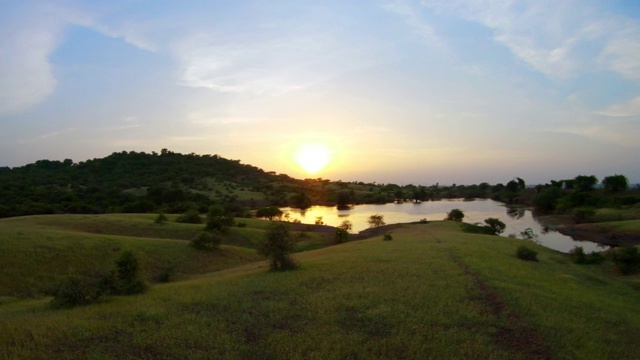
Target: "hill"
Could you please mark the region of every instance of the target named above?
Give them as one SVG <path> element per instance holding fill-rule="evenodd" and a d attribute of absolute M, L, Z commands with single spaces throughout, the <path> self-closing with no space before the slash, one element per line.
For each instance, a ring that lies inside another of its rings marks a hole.
<path fill-rule="evenodd" d="M 134 251 L 140 258 L 149 282 L 156 283 L 163 274 L 177 281 L 198 274 L 221 270 L 259 260 L 254 243 L 263 236 L 267 221 L 242 218 L 243 227 L 233 227 L 225 235 L 221 249 L 213 252 L 199 251 L 189 246 L 192 239 L 205 227 L 201 224 L 184 224 L 175 222 L 177 215 L 167 215 L 169 221 L 159 224 L 154 223 L 155 216 L 151 214 L 102 214 L 98 215 L 41 215 L 0 219 L 0 263 L 3 267 L 0 283 L 0 296 L 20 297 L 40 297 L 60 280 L 70 274 L 88 274 L 107 271 L 122 252 L 128 250 Z M 321 247 L 332 243 L 332 234 L 309 231 L 319 227 L 311 225 L 295 224 L 294 233 L 299 237 L 298 252 Z"/>
<path fill-rule="evenodd" d="M 418 200 L 460 197 L 489 197 L 493 191 L 503 191 L 504 185 L 493 187 L 485 183 L 469 186 L 423 186 L 334 181 L 323 179 L 294 179 L 285 174 L 279 174 L 215 155 L 182 154 L 163 149 L 160 153 L 128 152 L 116 152 L 106 157 L 76 163 L 72 160 L 41 160 L 19 167 L 0 167 L 0 217 L 46 214 L 143 213 L 162 211 L 166 213 L 180 213 L 190 209 L 196 209 L 203 213 L 214 204 L 237 216 L 244 216 L 247 210 L 272 205 L 304 208 L 313 205 L 343 205 L 365 203 L 386 203 L 398 200 Z"/>
<path fill-rule="evenodd" d="M 25 300 L 6 298 L 0 309 L 0 358 L 84 358 L 293 359 L 398 358 L 413 359 L 490 358 L 494 359 L 601 358 L 634 359 L 640 351 L 640 314 L 636 311 L 640 298 L 640 278 L 618 276 L 609 264 L 582 266 L 572 263 L 567 256 L 533 244 L 526 245 L 538 252 L 539 263 L 522 261 L 513 255 L 523 240 L 464 233 L 456 222 L 433 222 L 428 224 L 404 225 L 393 230 L 393 241 L 382 241 L 381 236 L 296 254 L 302 268 L 298 271 L 269 273 L 265 262 L 259 261 L 177 282 L 155 285 L 147 294 L 131 297 L 115 297 L 87 307 L 53 311 L 47 305 L 49 299 Z M 26 240 L 32 236 L 27 227 L 17 230 Z M 89 247 L 100 243 L 95 237 L 84 244 Z"/>

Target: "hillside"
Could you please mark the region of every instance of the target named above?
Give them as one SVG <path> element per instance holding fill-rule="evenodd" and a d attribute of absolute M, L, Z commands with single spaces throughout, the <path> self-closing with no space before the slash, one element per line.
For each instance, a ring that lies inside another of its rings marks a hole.
<path fill-rule="evenodd" d="M 250 262 L 235 268 L 204 274 L 189 280 L 154 285 L 148 293 L 132 297 L 115 297 L 87 307 L 53 311 L 47 305 L 49 299 L 25 300 L 6 298 L 0 310 L 0 358 L 92 358 L 287 359 L 490 358 L 494 359 L 595 358 L 634 359 L 640 351 L 640 314 L 636 311 L 640 298 L 640 277 L 620 277 L 608 262 L 601 265 L 583 266 L 572 263 L 567 256 L 530 243 L 529 247 L 539 252 L 539 262 L 525 262 L 515 257 L 515 249 L 524 243 L 520 240 L 461 232 L 459 224 L 450 222 L 434 222 L 427 224 L 405 225 L 393 231 L 393 241 L 382 241 L 381 236 L 296 254 L 302 269 L 293 272 L 269 273 L 265 262 Z M 31 237 L 30 229 L 17 230 L 27 239 Z M 97 241 L 95 237 L 84 244 L 89 248 Z"/>
<path fill-rule="evenodd" d="M 155 212 L 180 213 L 193 208 L 205 213 L 211 205 L 216 205 L 237 216 L 244 216 L 248 210 L 270 205 L 305 208 L 311 205 L 343 205 L 366 203 L 386 203 L 398 200 L 419 200 L 460 197 L 489 197 L 494 191 L 501 192 L 505 187 L 500 184 L 493 187 L 486 183 L 469 186 L 423 186 L 334 181 L 323 179 L 294 179 L 285 174 L 279 174 L 215 155 L 182 154 L 163 149 L 160 153 L 128 152 L 116 152 L 106 157 L 78 162 L 68 159 L 62 161 L 52 160 L 41 160 L 19 167 L 0 167 L 0 218 L 5 217 L 44 214 L 144 213 Z"/>
<path fill-rule="evenodd" d="M 156 283 L 161 275 L 169 272 L 172 280 L 182 280 L 191 276 L 224 269 L 260 260 L 255 249 L 255 243 L 263 236 L 267 221 L 242 218 L 245 228 L 233 227 L 225 234 L 221 249 L 213 252 L 199 251 L 189 246 L 192 239 L 205 227 L 201 224 L 184 224 L 174 222 L 176 215 L 167 215 L 169 221 L 161 224 L 154 223 L 155 216 L 151 214 L 103 214 L 99 215 L 43 215 L 0 219 L 0 263 L 3 267 L 0 283 L 0 296 L 21 297 L 40 297 L 61 279 L 70 274 L 88 274 L 107 271 L 119 255 L 126 250 L 132 250 L 140 257 L 149 282 Z M 325 246 L 332 242 L 332 237 L 311 231 L 316 227 L 297 224 L 294 233 L 300 237 L 297 250 L 302 251 Z"/>

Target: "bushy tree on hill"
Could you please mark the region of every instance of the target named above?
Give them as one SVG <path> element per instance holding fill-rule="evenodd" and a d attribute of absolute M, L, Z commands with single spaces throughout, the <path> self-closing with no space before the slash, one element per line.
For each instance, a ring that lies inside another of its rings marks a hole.
<path fill-rule="evenodd" d="M 269 260 L 270 269 L 274 271 L 292 270 L 298 268 L 296 263 L 291 256 L 295 249 L 295 240 L 291 235 L 288 223 L 278 222 L 271 222 L 262 241 L 258 244 L 258 252 Z"/>

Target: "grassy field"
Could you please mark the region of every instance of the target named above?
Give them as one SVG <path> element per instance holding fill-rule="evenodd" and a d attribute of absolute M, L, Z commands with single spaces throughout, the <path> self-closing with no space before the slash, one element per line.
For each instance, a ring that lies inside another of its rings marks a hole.
<path fill-rule="evenodd" d="M 460 358 L 493 359 L 635 359 L 640 352 L 640 313 L 636 310 L 640 300 L 640 278 L 618 276 L 610 262 L 594 266 L 581 266 L 572 263 L 567 256 L 521 240 L 461 232 L 458 223 L 434 222 L 428 224 L 406 225 L 393 231 L 393 241 L 382 241 L 382 236 L 297 254 L 301 270 L 271 274 L 263 260 L 196 276 L 184 281 L 155 285 L 146 294 L 130 297 L 112 297 L 90 306 L 66 310 L 51 310 L 47 299 L 25 300 L 0 297 L 0 358 L 15 359 L 81 358 L 156 359 L 390 359 L 449 359 Z M 526 262 L 515 258 L 515 250 L 523 243 L 539 252 L 539 262 Z M 25 245 L 22 251 L 34 251 Z M 24 235 L 34 236 L 24 228 Z"/>
<path fill-rule="evenodd" d="M 162 224 L 154 224 L 154 214 L 108 214 L 104 215 L 45 215 L 0 219 L 0 263 L 3 267 L 0 283 L 0 296 L 35 297 L 43 294 L 62 278 L 72 273 L 83 273 L 97 270 L 107 270 L 124 250 L 133 250 L 140 258 L 150 282 L 154 282 L 160 274 L 170 268 L 175 279 L 183 279 L 189 276 L 233 267 L 260 259 L 255 250 L 255 244 L 263 235 L 268 222 L 252 219 L 238 219 L 247 226 L 240 228 L 231 228 L 219 251 L 209 252 L 198 251 L 189 246 L 189 242 L 205 225 L 174 223 L 176 215 L 167 215 L 170 221 Z M 305 231 L 298 231 L 293 233 L 300 238 L 299 247 L 300 251 L 326 246 L 329 242 L 326 235 Z"/>

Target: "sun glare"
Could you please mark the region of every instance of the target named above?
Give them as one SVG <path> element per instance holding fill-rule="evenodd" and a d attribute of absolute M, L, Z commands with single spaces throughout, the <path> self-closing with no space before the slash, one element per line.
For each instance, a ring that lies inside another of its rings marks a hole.
<path fill-rule="evenodd" d="M 326 167 L 331 159 L 331 153 L 325 144 L 318 143 L 308 143 L 300 146 L 296 152 L 295 157 L 296 162 L 306 171 L 311 174 L 314 174 Z"/>

